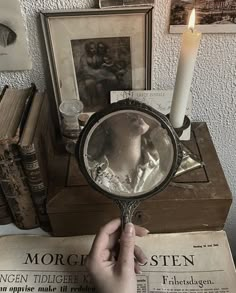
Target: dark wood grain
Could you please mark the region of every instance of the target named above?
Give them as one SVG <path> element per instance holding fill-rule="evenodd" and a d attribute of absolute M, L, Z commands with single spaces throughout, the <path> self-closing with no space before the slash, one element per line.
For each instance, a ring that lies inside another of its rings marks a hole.
<path fill-rule="evenodd" d="M 169 185 L 165 190 L 142 202 L 135 212 L 133 219 L 134 222 L 145 227 L 154 233 L 193 231 L 206 230 L 218 230 L 222 229 L 226 220 L 232 201 L 232 196 L 225 177 L 207 127 L 206 123 L 192 123 L 192 129 L 191 140 L 184 143 L 190 148 L 193 153 L 199 156 L 204 163 L 204 167 L 189 172 L 173 179 Z M 90 187 L 79 171 L 75 158 L 63 152 L 58 152 L 53 160 L 51 182 L 49 192 L 50 195 L 47 207 L 54 235 L 57 236 L 64 236 L 88 234 L 96 233 L 100 226 L 115 217 L 119 216 L 119 210 L 113 202 Z"/>

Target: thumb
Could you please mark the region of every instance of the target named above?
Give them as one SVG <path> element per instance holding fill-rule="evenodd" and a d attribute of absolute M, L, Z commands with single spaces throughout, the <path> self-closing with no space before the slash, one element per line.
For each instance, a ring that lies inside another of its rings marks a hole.
<path fill-rule="evenodd" d="M 134 267 L 134 257 L 135 237 L 135 232 L 134 225 L 131 223 L 127 223 L 122 233 L 120 240 L 120 250 L 118 260 L 118 265 L 122 270 L 124 269 L 128 269 L 128 270 L 132 269 L 133 271 Z"/>

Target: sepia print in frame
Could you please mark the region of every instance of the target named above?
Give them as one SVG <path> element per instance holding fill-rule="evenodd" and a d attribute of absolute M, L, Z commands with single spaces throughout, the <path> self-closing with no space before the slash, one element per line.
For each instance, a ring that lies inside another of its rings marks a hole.
<path fill-rule="evenodd" d="M 100 8 L 113 7 L 129 6 L 136 5 L 153 5 L 154 7 L 154 0 L 99 0 L 99 6 Z"/>
<path fill-rule="evenodd" d="M 26 31 L 25 30 L 23 17 L 21 11 L 20 0 L 1 0 L 0 3 L 0 71 L 9 71 L 28 70 L 32 69 L 32 62 L 28 51 Z"/>
<path fill-rule="evenodd" d="M 204 33 L 236 33 L 236 0 L 171 0 L 170 25 L 170 33 L 180 33 L 184 31 L 187 26 L 190 13 L 193 8 L 197 9 L 196 10 L 196 29 Z"/>
<path fill-rule="evenodd" d="M 71 99 L 78 99 L 82 101 L 84 105 L 84 112 L 95 112 L 104 108 L 110 101 L 110 91 L 114 90 L 151 89 L 151 47 L 152 25 L 152 7 L 139 7 L 112 9 L 96 9 L 69 11 L 57 11 L 53 12 L 49 11 L 41 12 L 41 18 L 51 75 L 57 107 L 64 101 Z M 60 122 L 59 113 L 58 116 Z"/>

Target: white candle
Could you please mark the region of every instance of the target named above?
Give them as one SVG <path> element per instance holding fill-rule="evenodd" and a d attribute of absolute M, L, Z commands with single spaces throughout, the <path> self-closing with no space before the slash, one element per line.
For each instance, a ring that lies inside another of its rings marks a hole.
<path fill-rule="evenodd" d="M 170 121 L 174 128 L 182 127 L 187 106 L 194 69 L 195 64 L 198 50 L 201 37 L 201 33 L 194 30 L 195 22 L 195 9 L 193 9 L 190 18 L 188 28 L 183 34 L 182 39 L 182 44 L 181 48 L 179 61 L 178 66 L 175 87 L 172 102 L 170 114 Z"/>

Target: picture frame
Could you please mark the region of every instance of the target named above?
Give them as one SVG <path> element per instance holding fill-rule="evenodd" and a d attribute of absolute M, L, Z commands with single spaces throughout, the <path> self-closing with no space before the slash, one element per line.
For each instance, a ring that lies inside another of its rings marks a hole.
<path fill-rule="evenodd" d="M 222 1 L 212 1 L 204 0 L 200 1 L 190 0 L 187 1 L 183 0 L 171 0 L 170 11 L 170 22 L 169 33 L 181 33 L 185 31 L 188 24 L 189 17 L 191 12 L 194 7 L 196 11 L 196 29 L 203 33 L 236 33 L 236 5 L 234 0 Z"/>
<path fill-rule="evenodd" d="M 24 26 L 24 22 L 21 10 L 20 0 L 1 0 L 0 3 L 0 71 L 3 72 L 15 71 L 32 70 L 32 61 L 29 52 L 27 42 L 27 33 Z"/>
<path fill-rule="evenodd" d="M 40 15 L 52 82 L 57 108 L 58 109 L 61 102 L 71 99 L 78 99 L 82 101 L 84 105 L 84 112 L 96 112 L 103 108 L 110 103 L 110 90 L 138 90 L 151 89 L 152 21 L 152 7 L 140 7 L 109 9 L 64 10 L 56 11 L 42 11 Z M 59 122 L 60 116 L 58 112 Z"/>
<path fill-rule="evenodd" d="M 154 0 L 99 0 L 99 8 L 114 7 L 130 6 L 135 5 L 153 5 L 154 7 Z"/>

